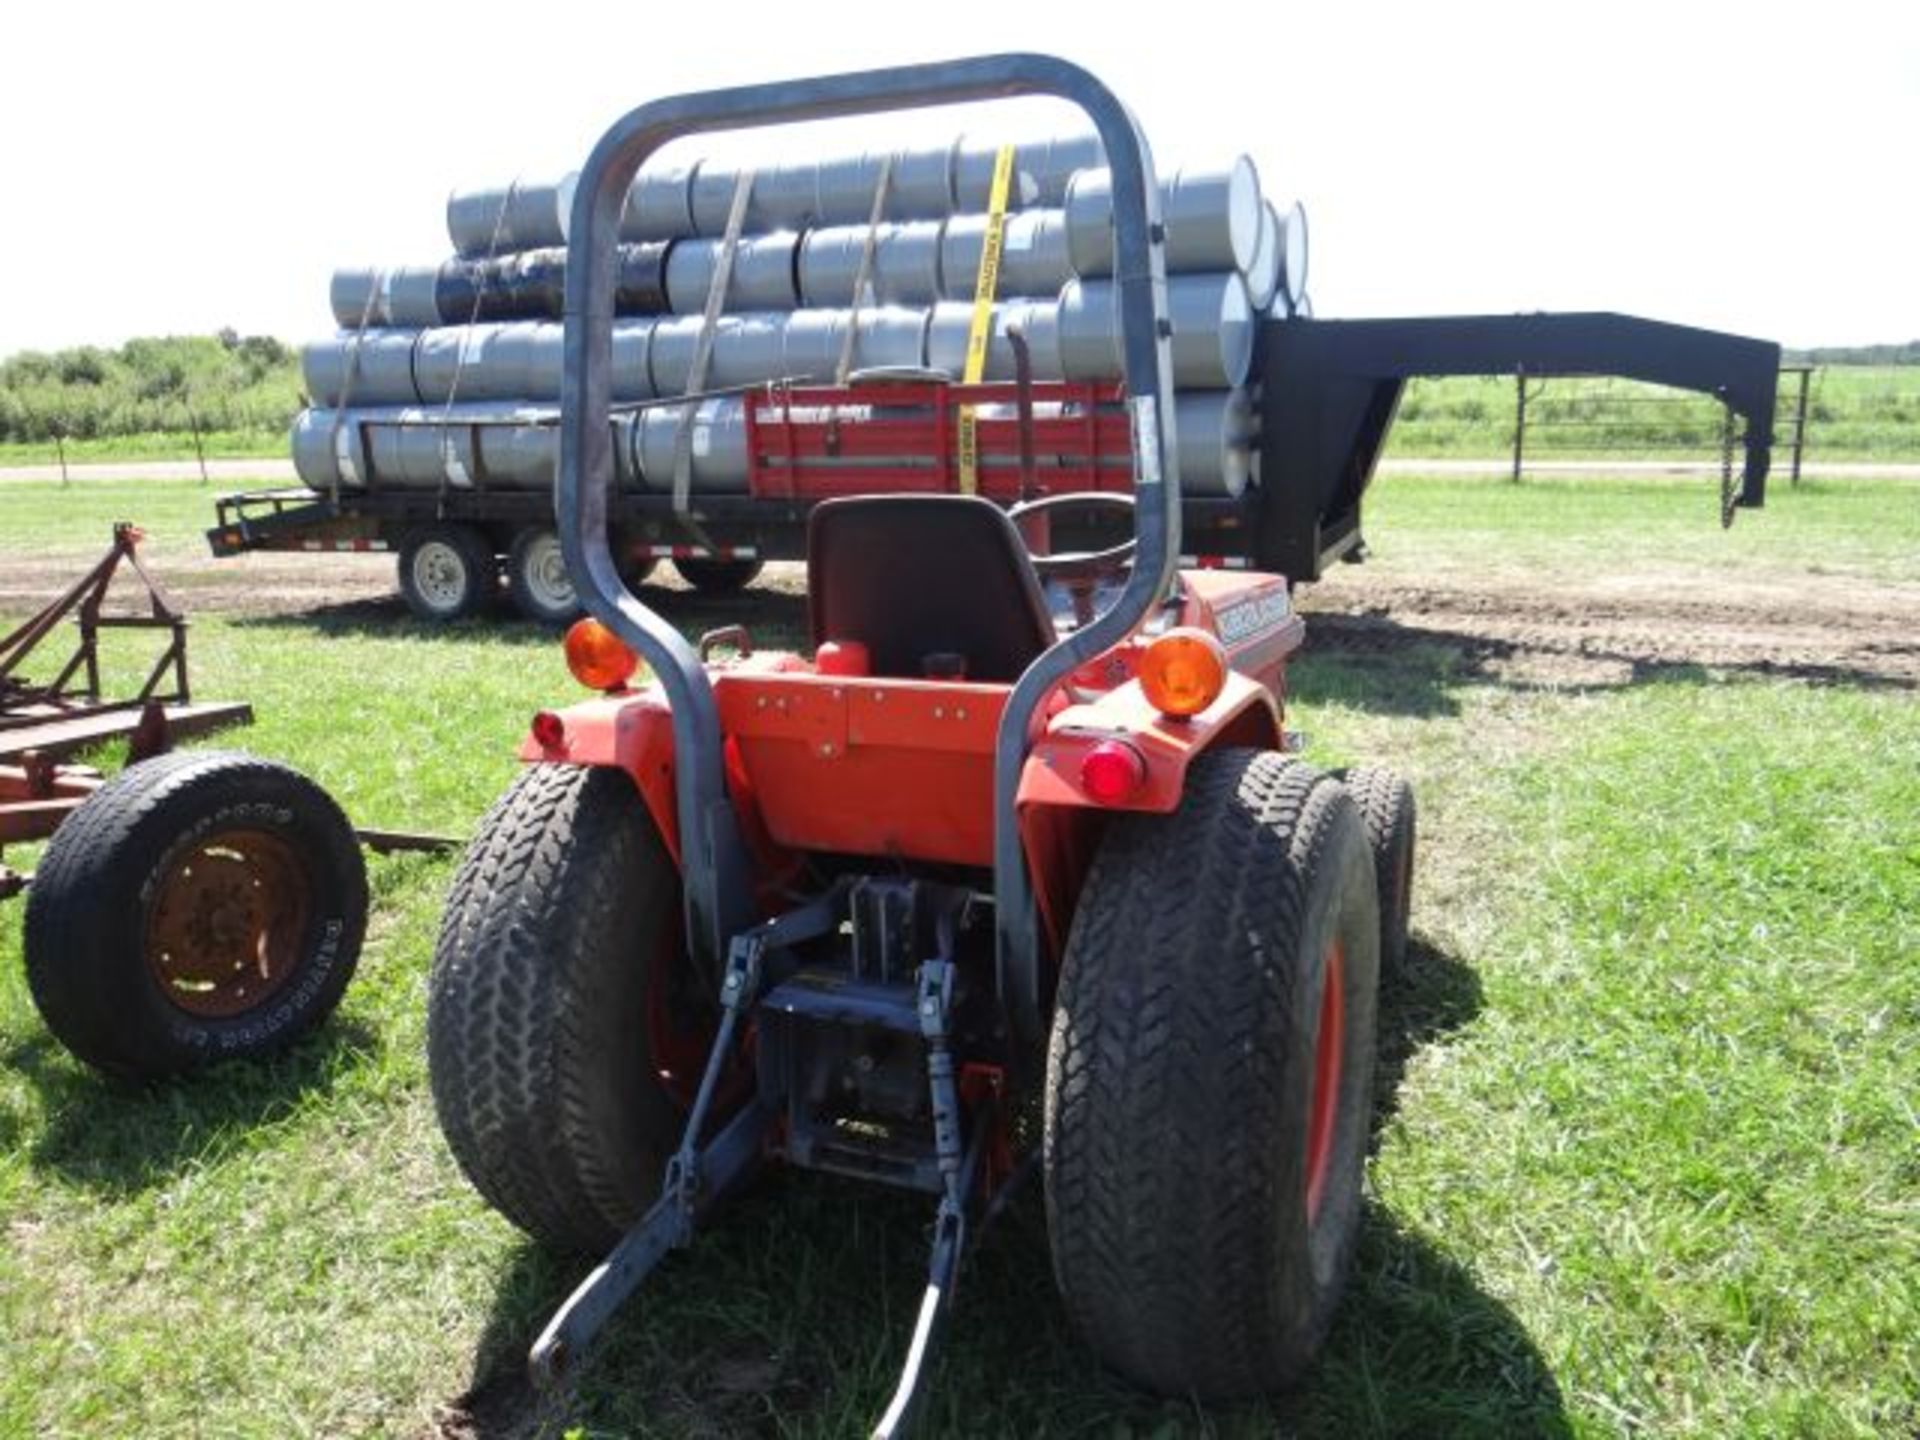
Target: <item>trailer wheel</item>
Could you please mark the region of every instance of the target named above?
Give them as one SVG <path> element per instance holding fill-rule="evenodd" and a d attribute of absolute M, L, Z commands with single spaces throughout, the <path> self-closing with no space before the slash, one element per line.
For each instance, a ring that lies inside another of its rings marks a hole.
<path fill-rule="evenodd" d="M 1196 760 L 1175 813 L 1116 817 L 1085 880 L 1067 947 L 1048 1057 L 1043 1161 L 1056 1277 L 1076 1324 L 1103 1361 L 1132 1380 L 1167 1395 L 1229 1398 L 1274 1389 L 1297 1377 L 1322 1341 L 1350 1267 L 1359 1213 L 1375 1046 L 1378 919 L 1364 825 L 1350 794 L 1332 778 L 1274 752 L 1226 750 Z"/>
<path fill-rule="evenodd" d="M 760 575 L 764 563 L 756 559 L 721 560 L 716 559 L 677 558 L 673 562 L 676 570 L 687 583 L 705 594 L 731 594 L 743 589 Z"/>
<path fill-rule="evenodd" d="M 1341 777 L 1359 805 L 1374 858 L 1380 909 L 1380 967 L 1383 977 L 1396 974 L 1403 962 L 1408 940 L 1416 838 L 1416 804 L 1410 783 L 1388 768 L 1359 765 Z"/>
<path fill-rule="evenodd" d="M 518 611 L 526 619 L 544 625 L 563 625 L 578 617 L 582 609 L 566 565 L 559 538 L 551 528 L 529 527 L 515 534 L 510 550 L 507 570 L 510 595 Z"/>
<path fill-rule="evenodd" d="M 403 597 L 415 617 L 432 622 L 452 621 L 479 613 L 495 597 L 499 570 L 492 545 L 480 531 L 467 525 L 442 522 L 417 527 L 404 535 L 398 553 L 398 581 Z"/>
<path fill-rule="evenodd" d="M 522 771 L 482 823 L 450 892 L 428 984 L 428 1056 L 431 1087 L 441 1129 L 462 1169 L 487 1203 L 546 1247 L 567 1252 L 605 1252 L 656 1197 L 667 1158 L 678 1143 L 683 1116 L 670 1088 L 676 1022 L 687 1022 L 692 1005 L 670 992 L 676 972 L 663 962 L 677 954 L 680 888 L 677 870 L 629 777 L 610 769 L 538 764 Z"/>
<path fill-rule="evenodd" d="M 235 752 L 173 752 L 129 767 L 90 797 L 55 832 L 29 892 L 24 945 L 30 990 L 48 1027 L 79 1059 L 118 1078 L 153 1079 L 218 1059 L 259 1056 L 283 1048 L 333 1011 L 357 963 L 368 908 L 364 864 L 351 825 L 319 786 L 285 766 Z"/>

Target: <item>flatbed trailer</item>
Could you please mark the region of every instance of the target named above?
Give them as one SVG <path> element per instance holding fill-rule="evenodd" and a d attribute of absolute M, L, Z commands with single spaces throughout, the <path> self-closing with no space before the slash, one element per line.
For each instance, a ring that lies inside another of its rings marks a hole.
<path fill-rule="evenodd" d="M 1273 570 L 1296 584 L 1317 581 L 1332 563 L 1364 556 L 1363 504 L 1408 380 L 1421 376 L 1479 374 L 1619 376 L 1712 395 L 1727 407 L 1730 441 L 1723 484 L 1723 517 L 1764 504 L 1781 350 L 1772 342 L 1610 313 L 1538 314 L 1364 320 L 1267 319 L 1260 322 L 1255 372 L 1260 378 L 1256 481 L 1237 497 L 1188 495 L 1183 504 L 1182 557 L 1190 567 Z M 1127 489 L 1125 412 L 1113 387 L 1039 383 L 963 387 L 925 376 L 845 387 L 769 386 L 749 412 L 751 474 L 747 494 L 682 494 L 619 488 L 608 495 L 610 525 L 633 578 L 664 558 L 703 588 L 737 588 L 766 561 L 804 559 L 808 518 L 815 503 L 857 490 L 955 490 L 963 487 L 952 464 L 907 472 L 874 467 L 881 442 L 844 416 L 914 406 L 936 433 L 917 453 L 952 455 L 938 432 L 959 406 L 999 407 L 979 428 L 981 492 L 1007 503 L 1062 489 Z M 400 554 L 401 590 L 422 615 L 444 619 L 479 608 L 475 596 L 446 588 L 435 605 L 433 565 L 506 564 L 522 609 L 544 618 L 561 619 L 572 599 L 555 540 L 552 495 L 540 490 L 489 488 L 480 476 L 471 488 L 280 488 L 222 496 L 208 541 L 216 557 L 270 551 Z M 784 426 L 750 419 L 770 403 L 812 418 Z M 792 466 L 794 445 L 814 447 L 805 477 Z M 1036 430 L 1051 464 L 1036 470 L 1031 460 Z M 1035 416 L 1035 399 L 1078 418 Z"/>

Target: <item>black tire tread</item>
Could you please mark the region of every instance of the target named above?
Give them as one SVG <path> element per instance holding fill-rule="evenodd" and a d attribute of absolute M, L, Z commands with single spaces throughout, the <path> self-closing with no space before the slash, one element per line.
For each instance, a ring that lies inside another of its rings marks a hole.
<path fill-rule="evenodd" d="M 336 970 L 311 1007 L 266 1044 L 223 1052 L 222 1057 L 266 1053 L 290 1043 L 332 1013 L 357 964 L 368 906 L 364 866 L 350 823 L 332 798 L 310 780 L 286 766 L 235 750 L 172 751 L 126 767 L 65 819 L 49 843 L 29 890 L 23 947 L 30 992 L 47 1026 L 78 1058 L 104 1072 L 125 1079 L 156 1079 L 189 1066 L 141 1031 L 122 987 L 126 974 L 108 925 L 129 919 L 137 900 L 139 850 L 151 850 L 157 860 L 168 836 L 194 809 L 224 794 L 297 798 L 316 818 L 346 877 L 335 901 L 346 923 L 337 947 Z"/>
<path fill-rule="evenodd" d="M 462 1169 L 489 1204 L 552 1250 L 591 1252 L 607 1249 L 653 1198 L 666 1154 L 678 1138 L 679 1112 L 649 1076 L 644 1025 L 634 1016 L 645 971 L 635 944 L 635 915 L 677 901 L 677 876 L 628 776 L 606 769 L 540 765 L 523 770 L 481 823 L 448 897 L 429 985 L 428 1049 L 431 1086 L 441 1128 Z M 630 1047 L 625 1065 L 609 1053 L 607 1025 Z"/>
<path fill-rule="evenodd" d="M 1106 1364 L 1159 1392 L 1227 1398 L 1283 1385 L 1316 1345 L 1265 1281 L 1280 1263 L 1270 1213 L 1281 1182 L 1271 1138 L 1282 1123 L 1284 1042 L 1293 1018 L 1285 962 L 1306 918 L 1308 875 L 1333 860 L 1328 851 L 1362 844 L 1352 800 L 1333 778 L 1274 752 L 1227 750 L 1195 761 L 1180 808 L 1169 816 L 1122 816 L 1110 826 L 1087 878 L 1072 928 L 1048 1058 L 1044 1162 L 1056 1276 L 1073 1320 Z"/>
<path fill-rule="evenodd" d="M 1341 777 L 1358 804 L 1375 862 L 1376 885 L 1380 900 L 1381 924 L 1381 974 L 1391 975 L 1401 969 L 1408 941 L 1408 896 L 1393 895 L 1402 849 L 1407 853 L 1407 889 L 1412 890 L 1417 829 L 1417 809 L 1412 785 L 1396 772 L 1383 766 L 1364 765 L 1351 768 Z"/>

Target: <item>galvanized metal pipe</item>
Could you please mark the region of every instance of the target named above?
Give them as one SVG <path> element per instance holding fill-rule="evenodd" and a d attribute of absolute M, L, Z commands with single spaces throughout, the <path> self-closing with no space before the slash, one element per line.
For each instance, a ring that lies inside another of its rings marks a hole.
<path fill-rule="evenodd" d="M 724 306 L 730 311 L 792 310 L 799 302 L 796 271 L 797 232 L 782 231 L 743 237 L 736 246 Z M 667 255 L 665 278 L 668 307 L 675 315 L 703 315 L 723 244 L 722 240 L 688 239 L 674 242 Z"/>
<path fill-rule="evenodd" d="M 950 144 L 897 150 L 864 150 L 825 156 L 817 160 L 756 166 L 746 228 L 752 232 L 858 223 L 867 219 L 884 162 L 893 160 L 884 217 L 891 220 L 938 219 L 985 208 L 999 142 L 962 136 Z M 448 232 L 460 256 L 478 256 L 564 243 L 567 210 L 576 176 L 570 174 L 559 181 L 456 191 L 447 201 Z M 635 242 L 722 234 L 740 167 L 707 159 L 688 164 L 648 166 L 631 184 L 620 223 L 620 239 Z M 1072 134 L 1016 143 L 1012 207 L 1061 206 L 1071 175 L 1106 163 L 1097 135 Z"/>
<path fill-rule="evenodd" d="M 312 489 L 472 489 L 539 490 L 551 485 L 557 454 L 554 408 L 510 402 L 464 402 L 451 406 L 357 406 L 345 411 L 310 407 L 296 418 L 290 438 L 296 473 Z M 746 416 L 747 396 L 718 396 L 694 403 L 656 405 L 612 417 L 620 483 L 664 494 L 672 489 L 675 448 L 682 419 L 692 407 L 690 442 L 693 487 L 700 494 L 746 494 L 749 480 Z M 1237 496 L 1247 485 L 1257 421 L 1245 391 L 1182 394 L 1176 402 L 1183 476 L 1195 494 Z M 1041 473 L 1081 464 L 1083 457 L 1041 451 L 1034 460 Z M 871 457 L 874 468 L 935 464 L 931 456 Z M 1016 456 L 984 459 L 985 468 L 1018 464 Z M 990 416 L 1004 419 L 1012 407 L 989 407 Z M 1099 458 L 1123 466 L 1124 453 Z M 1042 406 L 1042 418 L 1060 408 Z"/>
<path fill-rule="evenodd" d="M 429 404 L 457 400 L 553 400 L 559 392 L 564 329 L 551 321 L 519 321 L 343 333 L 307 346 L 302 361 L 309 394 L 317 404 Z M 1036 379 L 1117 379 L 1120 370 L 1112 281 L 1074 281 L 1053 301 L 1012 298 L 993 307 L 985 378 L 999 380 L 1016 377 L 1006 326 L 1018 322 L 1026 331 Z M 844 308 L 723 314 L 717 319 L 707 387 L 722 390 L 781 380 L 830 381 L 856 312 Z M 1176 275 L 1167 282 L 1175 383 L 1184 389 L 1230 389 L 1246 382 L 1252 358 L 1253 318 L 1244 281 L 1236 274 Z M 972 318 L 971 303 L 947 302 L 930 309 L 890 305 L 859 310 L 853 356 L 855 370 L 928 367 L 959 376 Z M 704 316 L 615 321 L 614 400 L 671 397 L 685 392 Z"/>
<path fill-rule="evenodd" d="M 941 264 L 943 220 L 884 222 L 874 235 L 874 254 L 869 278 L 875 300 L 882 305 L 931 306 L 942 298 Z M 869 228 L 864 224 L 816 228 L 806 232 L 800 241 L 796 270 L 801 303 L 811 309 L 851 306 Z"/>
<path fill-rule="evenodd" d="M 302 357 L 304 387 L 314 403 L 323 407 L 446 403 L 449 399 L 554 401 L 559 395 L 564 333 L 559 323 L 530 321 L 424 328 L 411 327 L 343 333 L 306 345 Z M 614 324 L 613 398 L 620 402 L 654 398 L 649 362 L 654 321 L 624 318 Z"/>
<path fill-rule="evenodd" d="M 1005 217 L 997 292 L 1000 297 L 1055 297 L 1072 275 L 1065 213 L 1057 209 L 1018 212 Z M 941 298 L 970 301 L 974 297 L 988 224 L 987 215 L 963 215 L 947 219 L 942 232 L 940 266 Z"/>
<path fill-rule="evenodd" d="M 1245 282 L 1237 272 L 1208 275 L 1176 275 L 1167 280 L 1167 298 L 1175 385 L 1185 389 L 1230 389 L 1246 383 L 1253 359 L 1255 324 Z M 1119 371 L 1119 344 L 1114 282 L 1107 280 L 1074 280 L 1063 291 L 1057 306 L 1063 377 L 1070 379 L 1109 379 Z"/>
<path fill-rule="evenodd" d="M 1307 302 L 1307 281 L 1309 256 L 1307 216 L 1303 204 L 1296 201 L 1280 219 L 1282 235 L 1281 252 L 1281 288 L 1287 299 L 1290 313 L 1311 313 Z"/>
<path fill-rule="evenodd" d="M 1256 312 L 1267 312 L 1280 288 L 1283 234 L 1280 219 L 1270 201 L 1263 201 L 1261 226 L 1254 259 L 1245 274 L 1251 303 Z"/>
<path fill-rule="evenodd" d="M 452 259 L 432 266 L 344 267 L 335 271 L 330 282 L 330 304 L 337 325 L 357 329 L 364 317 L 370 326 L 426 326 L 483 320 L 560 319 L 564 312 L 565 249 L 548 248 L 487 260 Z M 666 271 L 667 243 L 658 242 L 619 246 L 615 312 L 623 316 L 660 314 L 667 310 Z"/>
<path fill-rule="evenodd" d="M 501 489 L 540 490 L 552 485 L 558 452 L 556 411 L 551 407 L 464 403 L 454 406 L 414 406 L 356 407 L 345 412 L 311 407 L 296 417 L 290 438 L 296 474 L 314 490 L 349 489 L 468 489 L 483 485 Z M 629 412 L 611 419 L 622 485 L 637 484 L 632 436 L 638 422 Z"/>
<path fill-rule="evenodd" d="M 1245 273 L 1253 263 L 1262 217 L 1262 199 L 1257 172 L 1249 158 L 1243 155 L 1222 166 L 1181 167 L 1161 181 L 1161 207 L 1166 232 L 1165 263 L 1169 274 L 1233 270 Z M 1106 170 L 1082 170 L 1072 177 L 1064 201 L 1074 271 L 1083 278 L 1104 277 L 1113 274 L 1111 175 Z"/>
<path fill-rule="evenodd" d="M 1051 380 L 1064 379 L 1059 307 L 1053 302 L 1016 300 L 997 304 L 993 310 L 983 379 L 990 381 L 1009 381 L 1017 378 L 1015 355 L 1006 332 L 1015 323 L 1021 327 L 1028 343 L 1034 379 Z M 973 315 L 972 303 L 954 302 L 935 306 L 929 318 L 924 362 L 927 368 L 957 380 L 963 373 Z M 1094 378 L 1113 379 L 1116 372 Z"/>
<path fill-rule="evenodd" d="M 577 172 L 570 172 L 554 181 L 527 182 L 451 192 L 446 203 L 447 231 L 457 255 L 464 257 L 484 257 L 534 249 L 565 245 Z"/>

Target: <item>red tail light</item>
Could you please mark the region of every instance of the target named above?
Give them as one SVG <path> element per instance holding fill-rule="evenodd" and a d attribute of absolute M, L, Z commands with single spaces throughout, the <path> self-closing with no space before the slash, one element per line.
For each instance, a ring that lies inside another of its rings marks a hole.
<path fill-rule="evenodd" d="M 1103 805 L 1119 805 L 1132 798 L 1145 783 L 1147 772 L 1145 760 L 1134 746 L 1124 740 L 1108 739 L 1100 742 L 1086 752 L 1081 761 L 1080 776 L 1082 787 L 1090 798 Z"/>

